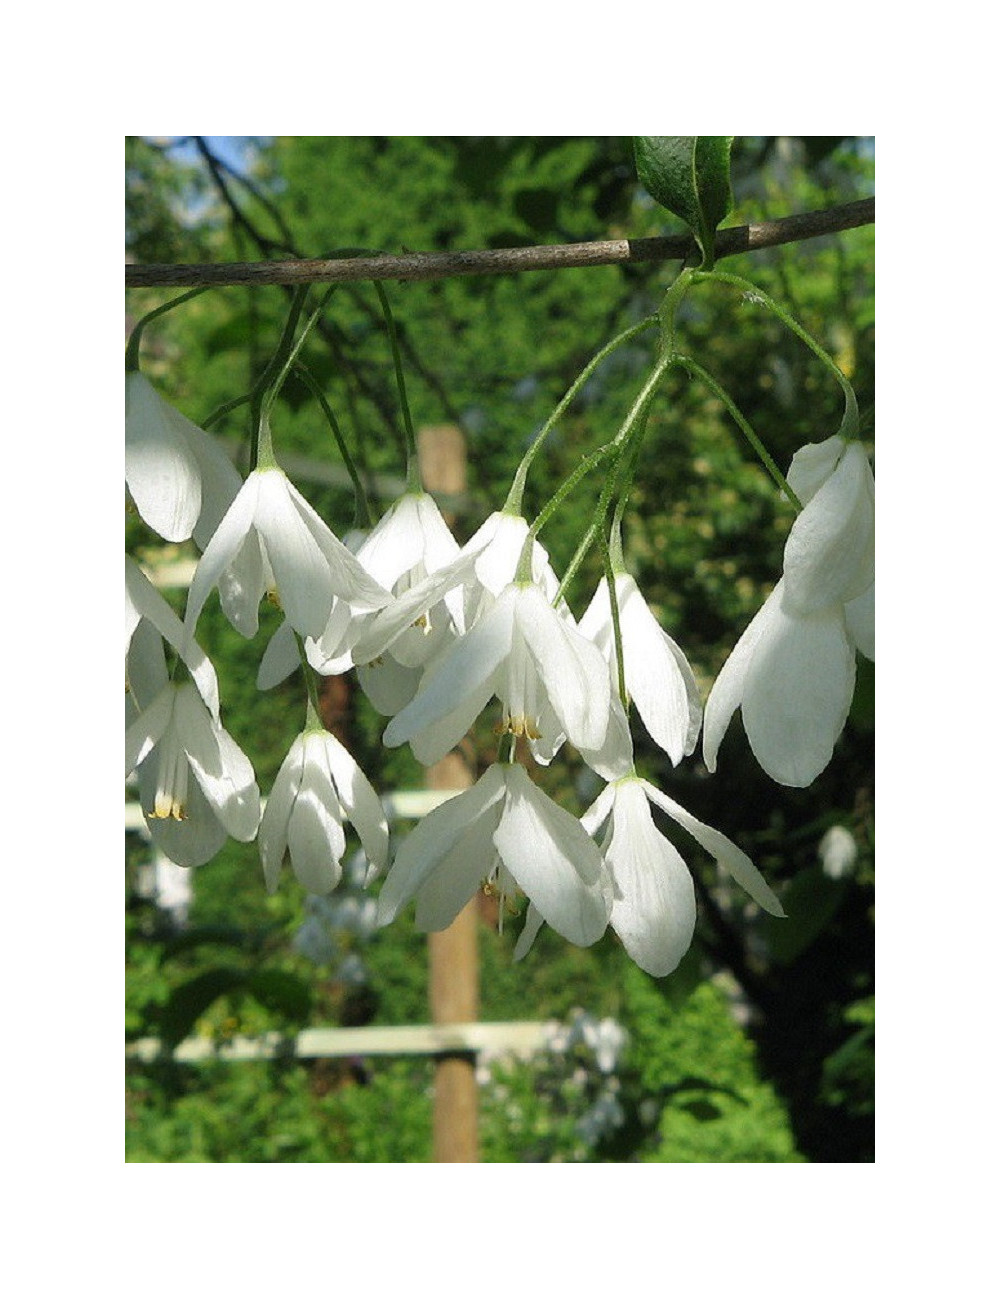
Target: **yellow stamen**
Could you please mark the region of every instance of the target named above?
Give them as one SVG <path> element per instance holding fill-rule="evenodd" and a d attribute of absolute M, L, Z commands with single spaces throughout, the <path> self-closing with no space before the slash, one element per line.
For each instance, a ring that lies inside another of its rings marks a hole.
<path fill-rule="evenodd" d="M 181 821 L 188 819 L 185 808 L 175 801 L 165 800 L 158 800 L 153 810 L 146 814 L 150 819 L 165 820 L 170 819 Z"/>

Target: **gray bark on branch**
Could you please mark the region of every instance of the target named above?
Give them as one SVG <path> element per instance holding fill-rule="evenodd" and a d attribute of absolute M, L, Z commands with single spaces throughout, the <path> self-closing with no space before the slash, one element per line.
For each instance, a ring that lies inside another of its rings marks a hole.
<path fill-rule="evenodd" d="M 418 281 L 462 276 L 508 274 L 520 272 L 684 259 L 696 253 L 693 240 L 687 235 L 458 252 L 386 254 L 328 259 L 303 259 L 196 265 L 125 265 L 125 288 L 316 284 L 357 281 Z M 871 198 L 835 207 L 745 226 L 719 229 L 716 239 L 716 259 L 874 224 L 875 200 Z"/>

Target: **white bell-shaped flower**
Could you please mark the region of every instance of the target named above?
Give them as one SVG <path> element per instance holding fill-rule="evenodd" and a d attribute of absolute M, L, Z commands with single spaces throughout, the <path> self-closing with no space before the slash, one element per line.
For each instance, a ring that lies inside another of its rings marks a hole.
<path fill-rule="evenodd" d="M 610 681 L 606 663 L 597 648 L 555 610 L 537 585 L 510 583 L 493 605 L 442 657 L 424 679 L 414 700 L 389 723 L 383 739 L 390 748 L 410 741 L 416 756 L 426 765 L 435 762 L 456 745 L 494 694 L 502 701 L 503 715 L 498 730 L 544 744 L 560 733 L 580 749 L 598 750 L 606 739 L 610 714 Z"/>
<path fill-rule="evenodd" d="M 247 638 L 257 632 L 259 603 L 266 592 L 273 592 L 293 629 L 303 636 L 320 637 L 326 628 L 337 597 L 362 612 L 380 609 L 391 601 L 391 594 L 378 584 L 294 487 L 280 468 L 272 467 L 252 471 L 209 543 L 195 572 L 189 595 L 186 625 L 193 628 L 211 590 L 218 584 L 223 609 L 233 626 Z"/>
<path fill-rule="evenodd" d="M 349 820 L 356 829 L 373 874 L 385 869 L 388 856 L 388 826 L 379 798 L 349 751 L 331 734 L 319 728 L 308 728 L 295 739 L 276 777 L 261 822 L 258 839 L 267 888 L 272 893 L 277 889 L 282 864 L 287 853 L 297 880 L 311 893 L 321 895 L 333 890 L 340 882 L 346 842 L 344 823 Z"/>
<path fill-rule="evenodd" d="M 740 708 L 750 747 L 764 770 L 779 783 L 795 787 L 808 786 L 828 764 L 850 710 L 856 675 L 856 650 L 874 658 L 874 481 L 863 447 L 836 436 L 798 451 L 789 472 L 789 483 L 804 505 L 786 541 L 783 576 L 737 643 L 714 684 L 705 708 L 703 750 L 708 771 L 715 771 L 719 748 L 733 714 Z"/>
<path fill-rule="evenodd" d="M 377 581 L 396 597 L 391 605 L 365 619 L 349 642 L 342 636 L 336 650 L 342 657 L 319 671 L 344 671 L 346 666 L 357 665 L 359 682 L 374 707 L 383 714 L 395 714 L 413 698 L 425 667 L 465 630 L 462 584 L 470 565 L 459 563 L 460 549 L 431 495 L 421 492 L 408 492 L 394 503 L 357 549 L 358 559 Z"/>
<path fill-rule="evenodd" d="M 784 602 L 784 581 L 780 581 L 737 643 L 715 681 L 706 704 L 703 743 L 704 760 L 709 771 L 715 772 L 719 747 L 733 715 L 740 708 L 749 744 L 760 766 L 777 782 L 794 787 L 806 787 L 827 767 L 849 713 L 856 676 L 855 648 L 847 632 L 843 606 L 833 606 L 805 616 L 789 611 Z"/>
<path fill-rule="evenodd" d="M 674 766 L 694 750 L 701 724 L 702 708 L 694 675 L 681 649 L 659 625 L 631 575 L 621 572 L 614 575 L 623 653 L 625 684 L 627 691 L 651 737 L 669 756 Z M 618 663 L 610 598 L 606 579 L 602 578 L 588 608 L 579 622 L 579 631 L 594 642 L 608 661 L 613 689 L 618 689 Z"/>
<path fill-rule="evenodd" d="M 538 915 L 570 942 L 587 947 L 603 935 L 611 910 L 611 881 L 599 850 L 577 819 L 558 806 L 532 783 L 520 764 L 493 764 L 471 789 L 446 801 L 426 815 L 403 842 L 379 894 L 378 924 L 390 924 L 409 901 L 416 898 L 416 925 L 423 930 L 444 930 L 482 884 L 500 897 L 501 914 L 518 890 L 526 894 Z"/>
<path fill-rule="evenodd" d="M 696 918 L 695 892 L 691 874 L 679 852 L 654 824 L 650 804 L 657 806 L 692 836 L 749 894 L 763 909 L 776 916 L 785 915 L 777 898 L 748 856 L 721 833 L 704 824 L 648 782 L 633 773 L 608 785 L 580 821 L 595 836 L 605 826 L 601 847 L 612 874 L 615 890 L 610 922 L 634 962 L 651 975 L 662 978 L 676 968 L 691 944 Z"/>
<path fill-rule="evenodd" d="M 178 542 L 193 537 L 203 550 L 237 493 L 241 483 L 239 473 L 216 441 L 167 402 L 140 371 L 129 371 L 125 380 L 125 474 L 128 490 L 142 519 L 167 541 Z"/>
<path fill-rule="evenodd" d="M 409 492 L 393 504 L 356 551 L 358 559 L 372 576 L 396 597 L 400 597 L 431 575 L 445 569 L 459 557 L 460 549 L 432 497 L 426 493 Z M 452 587 L 433 608 L 421 614 L 392 642 L 391 655 L 401 666 L 422 667 L 451 640 L 465 630 L 462 592 Z"/>
<path fill-rule="evenodd" d="M 126 776 L 137 769 L 143 814 L 152 839 L 168 858 L 182 866 L 202 865 L 217 853 L 228 835 L 245 842 L 254 839 L 260 818 L 260 799 L 251 764 L 230 735 L 209 712 L 193 684 L 166 682 L 150 704 L 139 713 L 125 734 Z"/>

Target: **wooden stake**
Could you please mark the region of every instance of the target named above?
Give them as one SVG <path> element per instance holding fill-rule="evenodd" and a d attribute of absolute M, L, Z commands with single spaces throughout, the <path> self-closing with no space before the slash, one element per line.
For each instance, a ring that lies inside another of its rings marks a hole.
<path fill-rule="evenodd" d="M 477 938 L 478 914 L 477 898 L 471 899 L 447 930 L 429 935 L 429 991 L 431 1018 L 435 1024 L 468 1023 L 479 1018 L 479 992 Z M 433 1121 L 433 1161 L 439 1163 L 474 1163 L 478 1161 L 478 1102 L 474 1054 L 457 1054 L 440 1057 L 436 1066 Z M 429 491 L 458 495 L 466 490 L 466 454 L 463 433 L 454 426 L 436 426 L 419 430 L 418 453 L 423 483 Z M 475 780 L 473 766 L 462 750 L 457 748 L 427 770 L 426 779 L 430 789 L 459 789 L 471 787 Z"/>

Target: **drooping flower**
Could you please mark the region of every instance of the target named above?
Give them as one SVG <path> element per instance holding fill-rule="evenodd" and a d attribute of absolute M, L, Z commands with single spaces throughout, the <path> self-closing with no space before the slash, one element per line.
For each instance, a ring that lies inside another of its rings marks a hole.
<path fill-rule="evenodd" d="M 703 754 L 709 771 L 715 770 L 719 747 L 733 715 L 740 708 L 751 750 L 765 771 L 780 784 L 805 787 L 826 767 L 848 716 L 855 683 L 856 650 L 874 657 L 874 481 L 862 446 L 836 437 L 798 451 L 789 472 L 789 483 L 805 505 L 786 541 L 783 576 L 737 643 L 710 692 L 704 719 Z"/>
<path fill-rule="evenodd" d="M 605 932 L 611 907 L 611 882 L 599 850 L 578 820 L 557 805 L 532 783 L 520 764 L 493 764 L 471 789 L 444 802 L 425 816 L 403 842 L 377 899 L 379 925 L 391 923 L 410 900 L 416 898 L 416 924 L 422 930 L 445 929 L 483 883 L 500 896 L 501 911 L 518 890 L 526 894 L 538 915 L 569 941 L 584 947 L 593 943 Z"/>
<path fill-rule="evenodd" d="M 424 679 L 415 698 L 387 726 L 383 740 L 390 748 L 410 741 L 417 757 L 426 764 L 435 762 L 456 745 L 494 694 L 504 706 L 499 730 L 550 746 L 554 735 L 561 734 L 580 749 L 596 750 L 605 742 L 610 718 L 610 682 L 606 663 L 594 644 L 581 636 L 569 620 L 558 613 L 537 585 L 510 583 L 486 614 L 450 647 Z"/>
<path fill-rule="evenodd" d="M 275 892 L 286 852 L 298 881 L 312 894 L 327 894 L 340 882 L 346 842 L 344 821 L 353 823 L 374 874 L 385 869 L 388 856 L 388 827 L 380 800 L 353 757 L 333 735 L 316 727 L 304 730 L 293 743 L 277 775 L 262 818 L 258 838 L 267 889 Z"/>
<path fill-rule="evenodd" d="M 677 849 L 655 826 L 649 804 L 654 804 L 690 834 L 763 909 L 776 916 L 785 915 L 777 898 L 748 856 L 721 833 L 704 824 L 648 782 L 633 773 L 609 784 L 581 819 L 583 826 L 595 836 L 605 826 L 601 849 L 612 874 L 615 890 L 610 922 L 632 959 L 652 976 L 663 977 L 675 969 L 690 946 L 697 918 L 693 877 Z"/>
<path fill-rule="evenodd" d="M 339 675 L 356 666 L 361 686 L 378 712 L 391 716 L 412 700 L 427 664 L 464 626 L 461 584 L 470 576 L 475 556 L 460 553 L 432 499 L 409 494 L 395 504 L 371 534 L 353 533 L 344 538 L 347 546 L 377 581 L 390 590 L 390 601 L 375 612 L 365 612 L 340 599 L 334 599 L 328 624 L 319 638 L 305 637 L 304 647 L 309 664 L 321 675 Z M 264 690 L 287 677 L 299 664 L 299 653 L 287 619 L 273 636 L 262 658 L 257 685 Z M 376 539 L 375 565 L 369 564 L 365 547 L 371 539 Z M 412 567 L 393 577 L 406 555 Z"/>
<path fill-rule="evenodd" d="M 240 475 L 216 441 L 167 402 L 140 371 L 126 372 L 125 474 L 127 487 L 141 517 L 163 538 L 176 543 L 192 537 L 203 550 L 240 488 Z"/>
<path fill-rule="evenodd" d="M 361 611 L 377 610 L 390 602 L 391 596 L 367 572 L 348 548 L 334 535 L 279 467 L 269 467 L 251 472 L 205 550 L 193 577 L 185 623 L 193 628 L 211 590 L 218 584 L 223 609 L 233 626 L 247 638 L 257 632 L 259 604 L 266 591 L 274 593 L 293 629 L 301 635 L 319 638 L 327 627 L 336 598 Z"/>
<path fill-rule="evenodd" d="M 402 596 L 430 575 L 445 569 L 459 557 L 460 549 L 432 497 L 425 493 L 408 492 L 393 504 L 357 550 L 358 559 L 372 576 L 396 597 Z M 449 640 L 464 631 L 464 614 L 461 592 L 452 587 L 432 609 L 422 614 L 392 642 L 391 655 L 399 664 L 410 667 L 425 665 Z"/>
<path fill-rule="evenodd" d="M 847 718 L 854 689 L 856 668 L 854 647 L 847 633 L 843 607 L 832 607 L 807 616 L 790 612 L 783 602 L 784 583 L 780 581 L 736 645 L 713 686 L 706 705 L 703 750 L 707 770 L 715 772 L 719 746 L 733 714 L 739 707 L 750 746 L 761 767 L 777 782 L 794 787 L 808 786 L 827 766 Z"/>
<path fill-rule="evenodd" d="M 343 671 L 345 664 L 357 663 L 359 683 L 376 709 L 385 714 L 395 714 L 413 698 L 426 665 L 464 631 L 464 602 L 460 584 L 471 567 L 459 561 L 460 549 L 432 497 L 423 492 L 408 492 L 391 506 L 357 550 L 358 559 L 377 581 L 394 595 L 393 603 L 364 621 L 352 645 L 341 640 L 337 649 L 345 656 L 319 671 Z"/>
<path fill-rule="evenodd" d="M 702 710 L 696 681 L 686 658 L 672 638 L 660 627 L 631 575 L 622 571 L 614 576 L 623 652 L 626 689 L 651 737 L 669 756 L 674 766 L 694 750 L 701 724 Z M 588 608 L 579 622 L 579 631 L 594 642 L 608 661 L 614 691 L 618 685 L 618 663 L 610 598 L 606 579 L 602 578 Z"/>
<path fill-rule="evenodd" d="M 176 685 L 166 680 L 150 704 L 141 710 L 125 734 L 126 776 L 137 770 L 142 808 L 151 837 L 168 858 L 182 866 L 201 865 L 216 854 L 228 835 L 245 842 L 254 839 L 260 818 L 260 799 L 251 764 L 221 723 L 214 719 L 191 682 Z"/>

